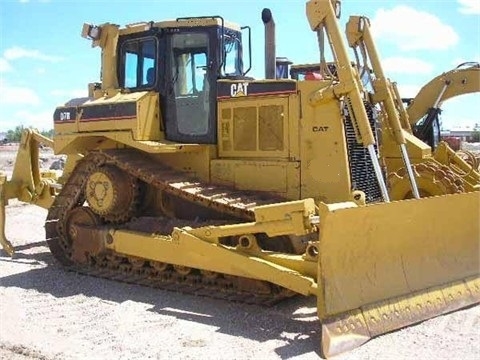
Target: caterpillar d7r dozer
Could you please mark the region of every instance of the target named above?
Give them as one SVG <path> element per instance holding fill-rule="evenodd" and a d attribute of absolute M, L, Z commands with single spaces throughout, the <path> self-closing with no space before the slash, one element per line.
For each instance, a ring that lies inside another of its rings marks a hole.
<path fill-rule="evenodd" d="M 452 151 L 433 149 L 412 134 L 408 114 L 393 83 L 385 77 L 370 32 L 368 18 L 354 16 L 348 21 L 345 42 L 338 23 L 341 2 L 333 0 L 311 0 L 305 5 L 310 28 L 317 33 L 320 52 L 320 76 L 313 80 L 275 79 L 275 55 L 268 51 L 266 57 L 266 80 L 249 79 L 243 66 L 242 30 L 249 36 L 249 28 L 232 25 L 219 16 L 184 18 L 169 21 L 140 23 L 121 27 L 108 23 L 100 26 L 84 25 L 82 34 L 102 49 L 102 82 L 89 85 L 88 98 L 73 99 L 54 111 L 54 152 L 69 156 L 62 177 L 58 180 L 39 173 L 36 144 L 50 141 L 29 130 L 24 134 L 11 180 L 1 176 L 2 209 L 0 238 L 7 253 L 15 250 L 4 236 L 5 203 L 14 198 L 48 208 L 45 226 L 47 243 L 54 257 L 68 269 L 82 273 L 248 303 L 269 304 L 296 294 L 316 296 L 325 357 L 357 347 L 373 337 L 480 301 L 479 258 L 480 174 Z M 267 48 L 272 50 L 273 19 L 268 8 L 261 14 L 268 34 Z M 347 48 L 362 52 L 362 62 L 351 63 Z M 325 62 L 325 45 L 330 46 L 334 61 Z"/>

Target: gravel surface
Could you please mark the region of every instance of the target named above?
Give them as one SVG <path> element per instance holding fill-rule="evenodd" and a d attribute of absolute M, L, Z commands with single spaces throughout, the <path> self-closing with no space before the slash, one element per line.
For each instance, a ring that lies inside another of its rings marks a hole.
<path fill-rule="evenodd" d="M 55 263 L 45 244 L 43 225 L 47 211 L 12 200 L 7 208 L 7 235 L 18 251 L 13 260 L 1 253 L 0 260 L 0 359 L 24 360 L 29 359 L 196 359 L 319 359 L 320 334 L 314 298 L 298 297 L 267 308 L 175 293 L 80 275 L 66 271 Z M 348 353 L 335 357 L 340 360 L 367 359 L 480 359 L 480 305 L 432 319 L 412 327 L 381 336 Z M 0 160 L 6 156 L 2 150 Z"/>

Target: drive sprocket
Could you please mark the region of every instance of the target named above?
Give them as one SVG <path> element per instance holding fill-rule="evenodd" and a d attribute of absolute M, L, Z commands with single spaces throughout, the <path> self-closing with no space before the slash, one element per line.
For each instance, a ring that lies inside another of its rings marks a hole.
<path fill-rule="evenodd" d="M 88 177 L 85 192 L 86 200 L 92 211 L 100 216 L 104 221 L 112 223 L 121 223 L 127 221 L 134 216 L 138 206 L 138 200 L 140 193 L 138 184 L 135 178 L 113 165 L 108 164 L 103 166 L 98 166 Z"/>

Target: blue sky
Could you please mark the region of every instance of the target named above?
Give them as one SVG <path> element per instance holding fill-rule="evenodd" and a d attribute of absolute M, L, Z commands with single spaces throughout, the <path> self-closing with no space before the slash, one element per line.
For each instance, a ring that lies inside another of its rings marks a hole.
<path fill-rule="evenodd" d="M 100 50 L 91 48 L 90 42 L 79 36 L 83 22 L 98 24 L 108 22 L 124 25 L 132 22 L 170 19 L 183 16 L 208 15 L 220 15 L 231 22 L 252 26 L 253 69 L 251 76 L 263 78 L 263 26 L 260 15 L 262 9 L 267 6 L 272 10 L 276 24 L 277 44 L 277 55 L 287 57 L 296 63 L 318 62 L 319 52 L 315 34 L 310 30 L 306 16 L 304 0 L 246 0 L 240 1 L 202 0 L 99 1 L 47 0 L 0 0 L 0 131 L 11 129 L 20 124 L 46 130 L 52 128 L 52 115 L 55 107 L 72 98 L 86 96 L 88 83 L 99 80 Z M 480 0 L 425 0 L 421 1 L 377 0 L 342 0 L 342 32 L 349 15 L 364 15 L 370 18 L 378 50 L 388 77 L 397 82 L 403 97 L 414 96 L 421 86 L 437 75 L 465 61 L 480 61 Z M 444 103 L 442 117 L 445 129 L 461 125 L 472 126 L 479 122 L 480 94 L 458 97 Z"/>

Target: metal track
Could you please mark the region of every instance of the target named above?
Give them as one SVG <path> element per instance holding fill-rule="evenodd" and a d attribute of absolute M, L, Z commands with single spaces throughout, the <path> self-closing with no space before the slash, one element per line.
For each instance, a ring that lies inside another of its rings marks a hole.
<path fill-rule="evenodd" d="M 267 282 L 219 274 L 206 273 L 193 268 L 189 274 L 182 274 L 169 264 L 164 271 L 159 271 L 148 261 L 143 261 L 114 253 L 98 256 L 91 256 L 89 264 L 76 264 L 72 259 L 72 249 L 69 243 L 65 223 L 67 214 L 76 207 L 84 205 L 85 197 L 83 190 L 90 173 L 99 166 L 106 164 L 112 164 L 156 188 L 183 199 L 241 219 L 251 220 L 255 217 L 252 210 L 255 206 L 282 201 L 275 197 L 266 197 L 264 193 L 246 192 L 230 189 L 226 187 L 202 183 L 196 180 L 186 178 L 185 174 L 167 167 L 161 164 L 147 161 L 144 154 L 134 150 L 108 150 L 91 153 L 77 163 L 77 165 L 49 210 L 45 224 L 47 243 L 54 257 L 68 269 L 83 274 L 174 291 L 254 304 L 270 305 L 293 295 L 291 291 Z M 146 233 L 151 229 L 143 227 Z M 120 226 L 129 226 L 128 222 Z M 157 222 L 163 221 L 158 217 Z M 152 226 L 152 233 L 156 226 Z"/>
<path fill-rule="evenodd" d="M 252 209 L 257 206 L 285 201 L 284 199 L 262 192 L 246 191 L 233 189 L 228 187 L 209 184 L 205 184 L 195 179 L 188 179 L 184 173 L 173 169 L 156 162 L 146 160 L 145 154 L 132 149 L 126 150 L 107 150 L 102 152 L 108 162 L 113 164 L 133 176 L 136 177 L 149 184 L 168 193 L 193 203 L 198 204 L 235 217 L 247 220 L 254 220 L 254 215 Z"/>

